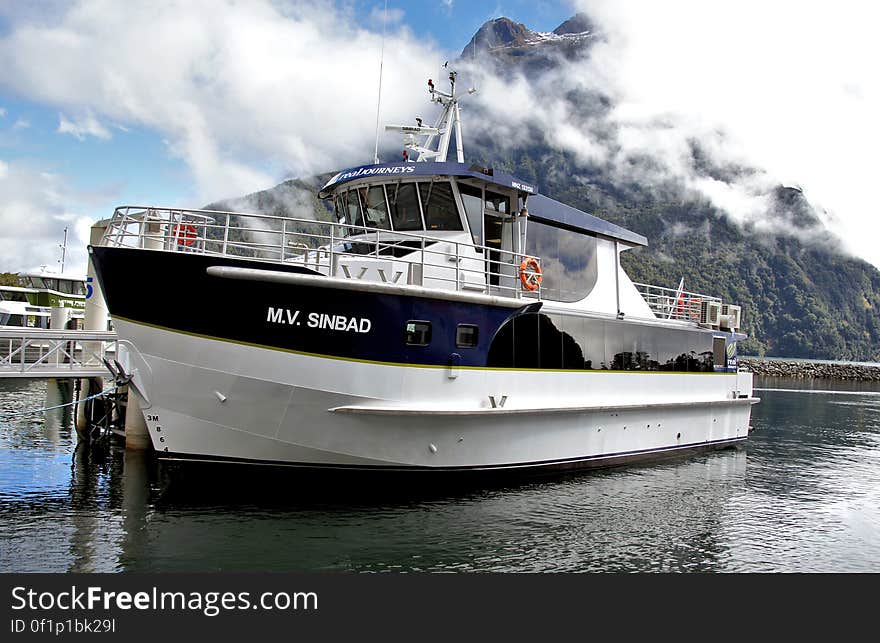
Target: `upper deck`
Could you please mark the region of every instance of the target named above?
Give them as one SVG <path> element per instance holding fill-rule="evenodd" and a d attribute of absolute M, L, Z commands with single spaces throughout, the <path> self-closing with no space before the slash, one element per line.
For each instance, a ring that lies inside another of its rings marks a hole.
<path fill-rule="evenodd" d="M 117 208 L 102 244 L 133 246 L 148 249 L 242 257 L 307 268 L 316 275 L 362 282 L 364 288 L 412 288 L 427 296 L 467 295 L 540 300 L 573 312 L 669 322 L 705 323 L 706 312 L 721 306 L 720 299 L 687 292 L 632 283 L 620 265 L 619 252 L 648 243 L 642 235 L 539 194 L 537 185 L 493 168 L 464 163 L 455 72 L 449 72 L 450 92 L 441 92 L 428 80 L 430 99 L 444 107 L 434 126 L 390 126 L 404 134 L 404 150 L 401 162 L 367 164 L 339 171 L 317 192 L 319 197 L 328 200 L 332 221 L 315 221 L 311 212 L 289 217 L 272 217 L 258 214 L 138 207 Z M 457 162 L 447 161 L 447 152 L 455 132 Z"/>

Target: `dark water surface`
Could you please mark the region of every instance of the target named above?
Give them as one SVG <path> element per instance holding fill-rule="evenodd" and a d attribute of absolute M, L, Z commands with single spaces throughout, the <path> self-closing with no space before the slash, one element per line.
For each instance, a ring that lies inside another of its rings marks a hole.
<path fill-rule="evenodd" d="M 757 382 L 763 402 L 753 408 L 753 432 L 746 447 L 657 464 L 544 479 L 475 486 L 416 488 L 408 483 L 372 490 L 352 479 L 253 478 L 248 467 L 230 467 L 217 479 L 198 477 L 198 492 L 161 494 L 152 458 L 115 448 L 107 453 L 78 449 L 68 410 L 23 416 L 19 413 L 60 403 L 64 394 L 45 381 L 0 381 L 0 571 L 211 571 L 215 570 L 476 571 L 565 571 L 880 572 L 880 385 L 764 379 Z"/>

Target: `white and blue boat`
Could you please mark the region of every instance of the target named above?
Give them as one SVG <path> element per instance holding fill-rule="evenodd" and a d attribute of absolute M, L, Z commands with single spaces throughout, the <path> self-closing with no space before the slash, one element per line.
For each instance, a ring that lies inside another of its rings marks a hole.
<path fill-rule="evenodd" d="M 450 91 L 442 92 L 429 83 L 429 96 L 443 109 L 434 126 L 395 126 L 405 137 L 404 161 L 351 167 L 333 176 L 319 193 L 333 204 L 334 220 L 228 212 L 128 206 L 117 208 L 101 242 L 89 250 L 116 329 L 128 350 L 132 381 L 155 449 L 163 459 L 392 471 L 534 470 L 606 466 L 736 445 L 748 439 L 753 392 L 751 374 L 737 370 L 736 343 L 741 340 L 739 307 L 710 296 L 632 282 L 620 265 L 620 253 L 648 243 L 645 237 L 539 194 L 537 186 L 501 171 L 465 163 L 454 72 Z M 454 133 L 456 161 L 447 160 Z"/>

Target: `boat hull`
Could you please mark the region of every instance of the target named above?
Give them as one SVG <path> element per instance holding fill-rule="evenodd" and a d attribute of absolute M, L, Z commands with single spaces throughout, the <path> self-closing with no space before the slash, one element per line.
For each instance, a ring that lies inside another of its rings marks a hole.
<path fill-rule="evenodd" d="M 705 361 L 687 358 L 675 337 L 697 337 L 711 346 L 712 334 L 629 321 L 588 319 L 583 314 L 542 318 L 541 325 L 511 327 L 511 320 L 535 314 L 542 302 L 429 292 L 424 289 L 332 279 L 287 266 L 204 255 L 95 246 L 93 260 L 128 363 L 153 445 L 161 458 L 282 464 L 318 468 L 429 471 L 595 467 L 733 445 L 747 439 L 752 399 L 751 373 L 707 371 Z M 430 320 L 434 338 L 417 346 L 403 335 L 410 320 Z M 478 342 L 473 347 L 458 348 L 455 329 L 460 322 L 479 326 Z M 588 361 L 589 348 L 606 337 L 629 340 Z M 525 353 L 545 368 L 508 367 Z M 496 362 L 492 361 L 500 337 L 515 339 Z M 658 370 L 615 370 L 604 365 L 652 366 Z M 546 367 L 548 355 L 566 368 Z M 691 372 L 658 369 L 672 367 L 698 370 Z"/>
<path fill-rule="evenodd" d="M 715 374 L 515 371 L 511 369 L 463 369 L 452 379 L 450 369 L 355 362 L 286 352 L 185 335 L 121 320 L 118 331 L 139 347 L 161 347 L 161 351 L 132 353 L 136 384 L 143 392 L 143 411 L 154 446 L 161 457 L 179 460 L 205 460 L 382 470 L 458 470 L 598 467 L 657 458 L 698 450 L 731 446 L 748 437 L 751 399 L 751 375 L 745 373 Z M 639 404 L 632 404 L 632 390 L 640 391 Z M 182 360 L 187 355 L 199 356 L 198 363 Z"/>

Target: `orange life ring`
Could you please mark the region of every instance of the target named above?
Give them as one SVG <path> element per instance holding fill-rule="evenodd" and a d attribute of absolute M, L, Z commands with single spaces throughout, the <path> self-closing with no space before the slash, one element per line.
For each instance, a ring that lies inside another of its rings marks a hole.
<path fill-rule="evenodd" d="M 189 246 L 193 245 L 197 238 L 197 232 L 195 226 L 188 224 L 176 224 L 173 229 L 173 237 L 177 240 L 178 245 Z"/>
<path fill-rule="evenodd" d="M 538 260 L 532 257 L 525 257 L 520 265 L 520 278 L 524 288 L 530 291 L 534 291 L 538 289 L 542 281 L 542 272 Z"/>

